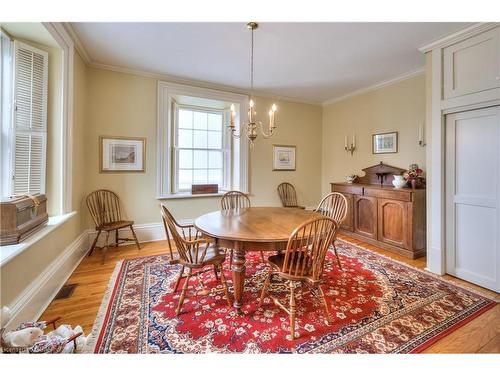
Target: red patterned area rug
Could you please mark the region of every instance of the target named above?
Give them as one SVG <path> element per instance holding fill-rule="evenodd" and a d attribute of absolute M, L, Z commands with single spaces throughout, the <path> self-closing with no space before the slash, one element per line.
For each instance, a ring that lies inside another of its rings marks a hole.
<path fill-rule="evenodd" d="M 247 262 L 247 276 L 244 292 L 244 316 L 238 316 L 232 308 L 228 308 L 223 291 L 215 279 L 213 272 L 203 273 L 203 281 L 210 294 L 193 296 L 186 298 L 181 316 L 174 316 L 180 292 L 172 294 L 173 283 L 179 271 L 179 265 L 168 265 L 166 256 L 152 256 L 122 261 L 117 265 L 94 326 L 86 351 L 93 353 L 370 353 L 413 353 L 421 351 L 439 339 L 496 305 L 495 301 L 476 292 L 343 241 L 337 241 L 344 271 L 338 269 L 333 254 L 329 254 L 323 289 L 333 318 L 331 324 L 327 326 L 319 300 L 305 293 L 298 303 L 297 326 L 298 338 L 289 342 L 289 317 L 267 298 L 262 308 L 258 308 L 258 300 L 268 267 L 260 262 L 260 253 L 251 253 Z M 286 290 L 277 284 L 270 291 L 287 298 Z M 193 293 L 200 287 L 198 282 L 191 280 L 189 292 Z M 227 277 L 230 281 L 230 272 L 226 269 Z"/>

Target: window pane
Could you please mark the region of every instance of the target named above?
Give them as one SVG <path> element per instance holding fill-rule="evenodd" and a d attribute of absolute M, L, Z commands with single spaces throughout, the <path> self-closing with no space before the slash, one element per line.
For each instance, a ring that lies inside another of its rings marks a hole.
<path fill-rule="evenodd" d="M 207 178 L 207 170 L 194 170 L 193 173 L 193 183 L 196 184 L 206 184 L 208 179 Z"/>
<path fill-rule="evenodd" d="M 192 156 L 193 151 L 191 150 L 179 150 L 179 168 L 184 169 L 189 169 L 193 168 L 192 163 L 193 165 L 193 154 Z"/>
<path fill-rule="evenodd" d="M 203 112 L 194 112 L 194 128 L 197 129 L 202 129 L 206 130 L 207 128 L 207 113 Z"/>
<path fill-rule="evenodd" d="M 222 115 L 220 114 L 214 114 L 210 113 L 209 115 L 208 113 L 208 129 L 210 130 L 221 131 L 222 129 Z"/>
<path fill-rule="evenodd" d="M 220 169 L 210 169 L 212 170 L 208 170 L 208 183 L 214 184 L 218 184 L 220 188 L 221 186 L 222 188 L 222 170 Z"/>
<path fill-rule="evenodd" d="M 220 151 L 209 151 L 209 168 L 222 168 L 222 152 Z"/>
<path fill-rule="evenodd" d="M 178 178 L 178 186 L 179 190 L 191 189 L 192 181 L 192 170 L 184 170 L 180 169 L 179 171 Z"/>
<path fill-rule="evenodd" d="M 194 166 L 192 167 L 199 169 L 203 168 L 206 169 L 207 167 L 207 151 L 194 150 Z"/>
<path fill-rule="evenodd" d="M 222 134 L 221 132 L 209 131 L 208 134 L 208 148 L 214 148 L 221 149 L 222 147 Z"/>
<path fill-rule="evenodd" d="M 191 148 L 192 146 L 192 140 L 193 132 L 194 131 L 190 130 L 179 129 L 178 132 L 178 147 L 183 148 Z"/>
<path fill-rule="evenodd" d="M 180 109 L 179 110 L 179 128 L 186 128 L 191 129 L 193 126 L 193 112 L 188 110 Z"/>
<path fill-rule="evenodd" d="M 194 147 L 197 148 L 207 148 L 207 132 L 205 131 L 194 130 Z"/>

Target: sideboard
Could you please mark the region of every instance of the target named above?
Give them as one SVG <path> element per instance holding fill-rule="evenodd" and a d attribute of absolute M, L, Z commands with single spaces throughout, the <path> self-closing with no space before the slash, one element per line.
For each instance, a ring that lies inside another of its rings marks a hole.
<path fill-rule="evenodd" d="M 426 252 L 426 193 L 425 189 L 396 188 L 380 184 L 344 183 L 331 183 L 331 190 L 343 194 L 347 199 L 348 205 L 347 216 L 341 225 L 340 232 L 347 235 L 413 259 L 424 256 Z"/>

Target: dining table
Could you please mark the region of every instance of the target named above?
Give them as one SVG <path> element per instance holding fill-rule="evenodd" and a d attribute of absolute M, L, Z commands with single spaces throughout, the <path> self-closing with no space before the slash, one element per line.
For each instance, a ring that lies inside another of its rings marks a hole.
<path fill-rule="evenodd" d="M 242 309 L 246 266 L 246 253 L 253 251 L 273 251 L 278 252 L 285 249 L 289 238 L 294 229 L 306 221 L 321 216 L 319 213 L 299 208 L 269 207 L 249 207 L 221 210 L 205 214 L 197 218 L 194 224 L 196 228 L 206 236 L 213 238 L 218 247 L 233 249 L 232 267 L 231 268 L 234 292 L 233 305 L 239 314 L 243 314 Z"/>

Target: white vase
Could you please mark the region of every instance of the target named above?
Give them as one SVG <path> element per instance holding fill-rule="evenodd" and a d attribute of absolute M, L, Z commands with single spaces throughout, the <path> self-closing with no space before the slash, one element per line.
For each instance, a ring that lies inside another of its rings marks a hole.
<path fill-rule="evenodd" d="M 393 174 L 394 178 L 392 182 L 392 183 L 395 188 L 402 188 L 406 185 L 406 181 L 403 176 L 399 175 L 394 175 Z"/>

